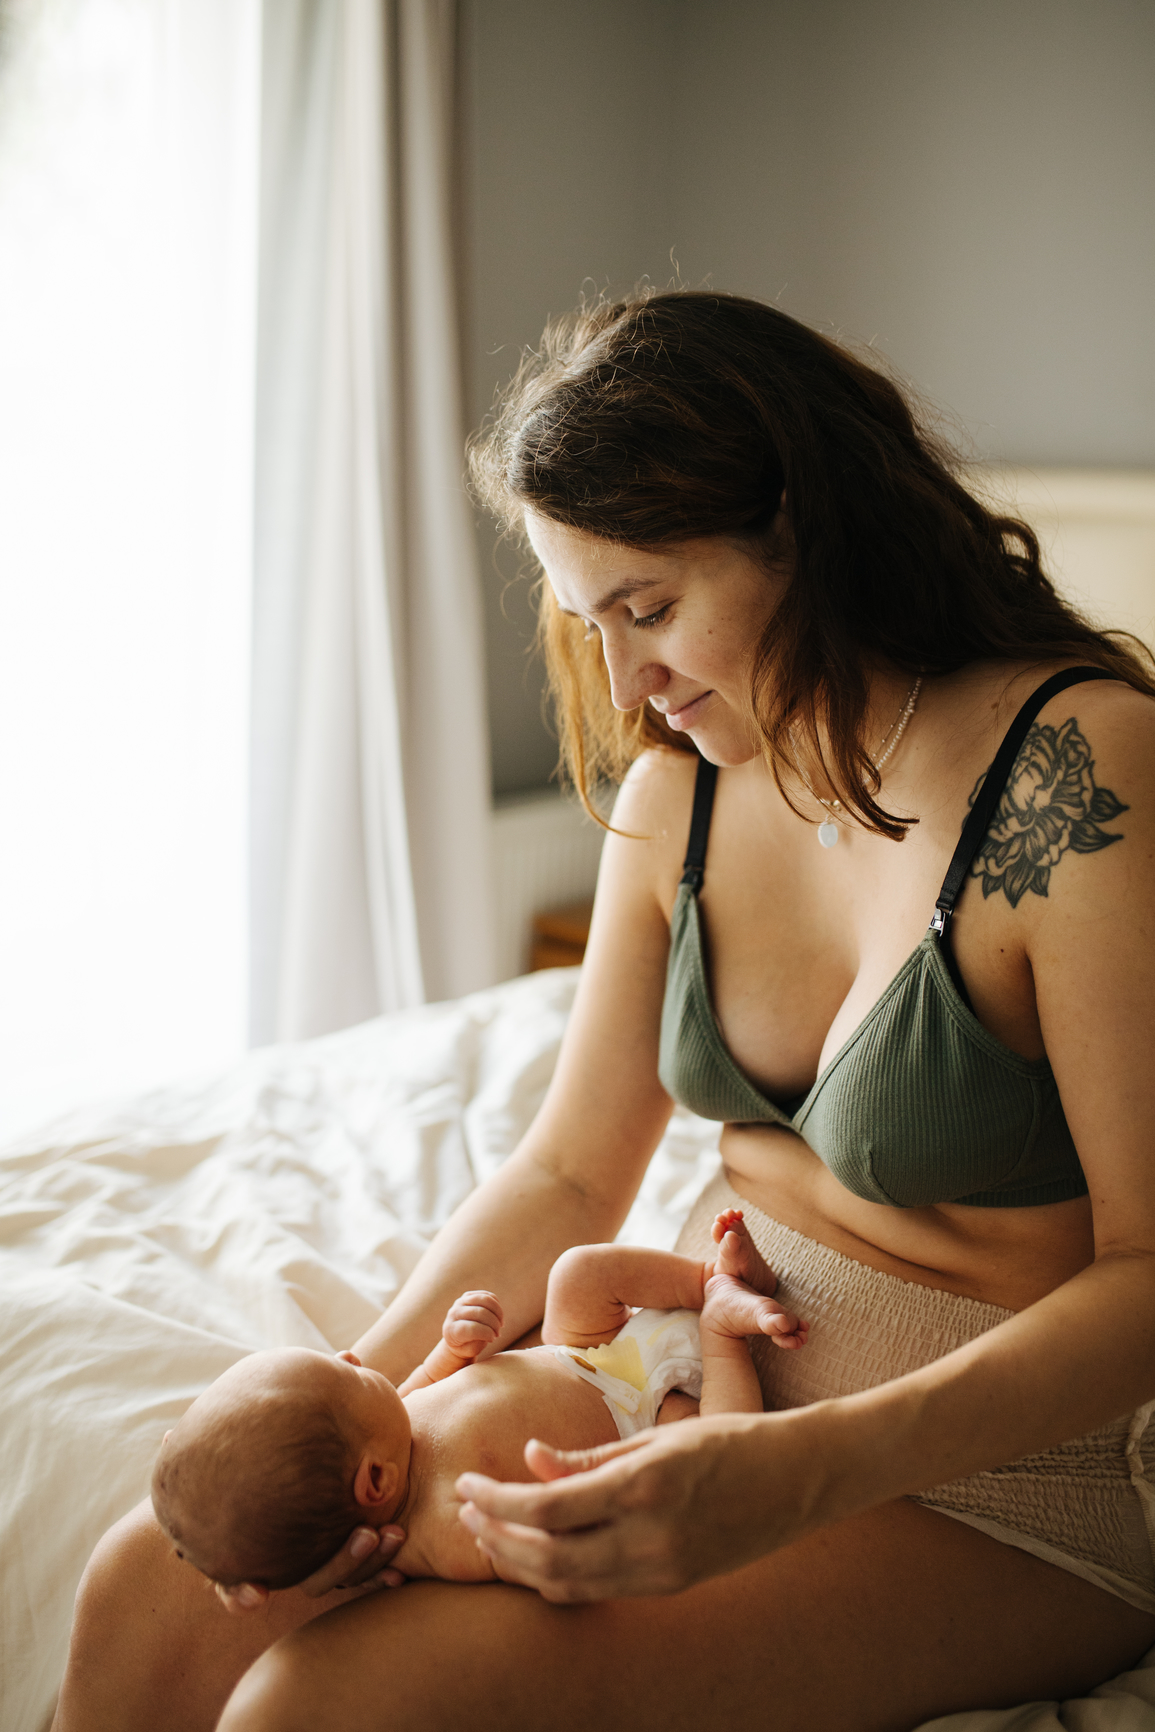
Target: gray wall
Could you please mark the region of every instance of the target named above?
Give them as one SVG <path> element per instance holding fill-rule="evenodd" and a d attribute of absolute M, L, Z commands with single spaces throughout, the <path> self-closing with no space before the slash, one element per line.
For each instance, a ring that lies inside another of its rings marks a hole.
<path fill-rule="evenodd" d="M 670 279 L 672 251 L 684 281 L 761 295 L 821 328 L 875 343 L 925 394 L 953 411 L 976 453 L 1027 464 L 1155 465 L 1155 4 L 1150 0 L 643 0 L 464 0 L 466 323 L 474 419 L 550 313 L 572 306 L 582 289 Z M 540 719 L 540 677 L 525 659 L 531 624 L 523 583 L 501 593 L 514 563 L 480 525 L 489 596 L 491 720 L 497 793 L 543 784 L 556 755 Z"/>
<path fill-rule="evenodd" d="M 675 45 L 680 6 L 662 0 L 467 0 L 463 5 L 466 330 L 473 423 L 490 407 L 497 384 L 510 376 L 522 346 L 536 342 L 548 315 L 572 309 L 582 292 L 631 283 L 647 272 L 669 278 L 674 183 L 668 168 L 670 92 L 676 81 Z M 519 559 L 482 524 L 479 528 L 487 594 L 490 707 L 495 792 L 500 794 L 544 784 L 556 763 L 556 745 L 541 723 L 541 669 L 527 657 L 534 627 L 525 580 L 514 581 Z"/>

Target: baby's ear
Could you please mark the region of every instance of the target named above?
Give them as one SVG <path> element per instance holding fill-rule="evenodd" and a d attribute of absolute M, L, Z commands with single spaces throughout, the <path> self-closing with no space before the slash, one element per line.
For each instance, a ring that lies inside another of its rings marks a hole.
<path fill-rule="evenodd" d="M 353 1489 L 356 1502 L 364 1509 L 379 1508 L 389 1503 L 396 1495 L 400 1477 L 397 1463 L 390 1461 L 384 1461 L 371 1450 L 366 1450 L 362 1456 L 356 1472 Z"/>

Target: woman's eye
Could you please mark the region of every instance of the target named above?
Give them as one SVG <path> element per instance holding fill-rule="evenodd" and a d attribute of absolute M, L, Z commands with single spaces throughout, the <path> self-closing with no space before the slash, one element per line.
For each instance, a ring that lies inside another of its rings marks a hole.
<path fill-rule="evenodd" d="M 649 615 L 635 618 L 634 623 L 635 627 L 644 628 L 654 627 L 663 624 L 671 610 L 669 603 Z"/>
<path fill-rule="evenodd" d="M 583 619 L 582 623 L 584 627 L 584 641 L 591 641 L 597 634 L 597 628 L 593 621 Z"/>

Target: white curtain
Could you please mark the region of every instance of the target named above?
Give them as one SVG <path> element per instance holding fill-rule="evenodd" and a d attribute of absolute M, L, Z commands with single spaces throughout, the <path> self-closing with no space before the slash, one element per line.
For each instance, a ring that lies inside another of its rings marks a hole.
<path fill-rule="evenodd" d="M 252 761 L 252 1033 L 255 1040 L 308 1037 L 390 1010 L 467 991 L 494 979 L 488 754 L 483 679 L 481 597 L 470 514 L 461 483 L 463 426 L 453 240 L 455 0 L 274 0 L 264 7 Z"/>

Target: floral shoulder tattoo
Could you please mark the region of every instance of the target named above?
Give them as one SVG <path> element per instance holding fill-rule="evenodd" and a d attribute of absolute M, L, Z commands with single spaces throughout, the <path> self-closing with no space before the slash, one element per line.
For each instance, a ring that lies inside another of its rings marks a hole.
<path fill-rule="evenodd" d="M 1026 736 L 988 831 L 971 866 L 971 875 L 982 879 L 984 899 L 1001 889 L 1014 908 L 1027 891 L 1046 897 L 1051 873 L 1066 851 L 1089 855 L 1122 839 L 1121 833 L 1107 833 L 1101 827 L 1129 809 L 1109 790 L 1095 784 L 1089 745 L 1072 716 L 1059 727 L 1035 723 Z M 985 777 L 980 777 L 969 799 L 972 807 Z"/>

